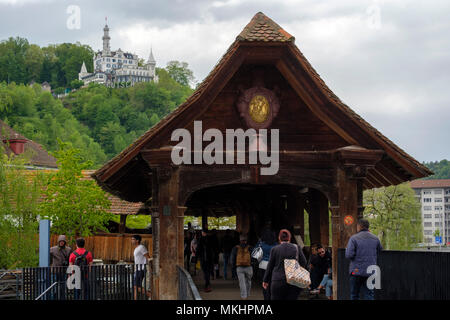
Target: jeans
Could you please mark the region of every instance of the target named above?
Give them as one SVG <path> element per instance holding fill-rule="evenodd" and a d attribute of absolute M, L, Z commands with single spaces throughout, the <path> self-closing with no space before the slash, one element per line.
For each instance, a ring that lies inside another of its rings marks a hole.
<path fill-rule="evenodd" d="M 360 292 L 362 292 L 364 301 L 365 300 L 374 300 L 374 289 L 371 290 L 367 288 L 367 281 L 368 277 L 350 275 L 350 299 L 353 300 L 359 300 Z"/>
<path fill-rule="evenodd" d="M 230 253 L 225 253 L 223 254 L 224 268 L 223 266 L 224 277 L 225 281 L 227 278 L 227 272 L 228 266 L 230 255 Z"/>
<path fill-rule="evenodd" d="M 253 274 L 253 268 L 250 266 L 237 266 L 236 270 L 239 281 L 240 292 L 241 298 L 246 298 L 250 295 L 251 285 L 251 281 Z"/>
<path fill-rule="evenodd" d="M 326 296 L 328 297 L 332 296 L 333 293 L 332 290 L 333 281 L 332 280 L 328 274 L 325 274 L 321 283 L 320 282 L 320 286 L 324 287 L 326 292 Z"/>

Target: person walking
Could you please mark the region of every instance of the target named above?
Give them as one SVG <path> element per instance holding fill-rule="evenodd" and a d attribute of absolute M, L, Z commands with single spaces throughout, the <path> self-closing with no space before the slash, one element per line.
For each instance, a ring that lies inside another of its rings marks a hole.
<path fill-rule="evenodd" d="M 374 300 L 374 289 L 369 289 L 367 286 L 367 280 L 370 275 L 367 272 L 368 267 L 377 264 L 377 255 L 382 249 L 381 243 L 378 237 L 373 234 L 369 231 L 369 221 L 365 219 L 360 219 L 357 224 L 357 233 L 350 237 L 345 252 L 345 257 L 350 260 L 349 272 L 350 274 L 350 296 L 351 300 L 359 300 L 360 292 L 363 292 L 363 299 L 368 300 Z"/>
<path fill-rule="evenodd" d="M 50 248 L 50 266 L 55 267 L 51 269 L 52 271 L 52 277 L 53 281 L 57 281 L 59 290 L 58 291 L 58 296 L 53 295 L 53 298 L 57 298 L 59 300 L 65 300 L 65 283 L 67 278 L 66 271 L 69 264 L 69 258 L 73 249 L 66 245 L 67 243 L 65 235 L 60 235 L 57 241 L 57 245 Z"/>
<path fill-rule="evenodd" d="M 231 256 L 232 265 L 236 267 L 237 276 L 239 280 L 240 294 L 242 299 L 245 300 L 250 296 L 251 286 L 251 282 L 253 274 L 253 269 L 251 265 L 251 254 L 252 248 L 247 243 L 247 235 L 240 235 L 240 244 L 236 246 L 232 249 Z"/>
<path fill-rule="evenodd" d="M 269 261 L 271 249 L 277 245 L 276 236 L 274 232 L 269 229 L 265 229 L 261 237 L 260 245 L 263 251 L 263 256 L 261 261 L 258 266 L 258 270 L 260 275 L 261 275 L 259 279 L 263 280 L 264 275 Z M 270 300 L 270 282 L 267 289 L 263 288 L 263 292 L 264 300 Z"/>
<path fill-rule="evenodd" d="M 194 236 L 190 244 L 190 253 L 191 251 L 190 259 L 189 263 L 193 264 L 194 269 L 193 274 L 196 275 L 197 265 L 197 254 L 198 240 L 200 237 L 200 235 L 197 231 L 196 233 L 195 231 Z"/>
<path fill-rule="evenodd" d="M 271 300 L 297 300 L 299 294 L 301 290 L 300 288 L 287 283 L 284 266 L 284 259 L 296 259 L 302 267 L 306 268 L 306 259 L 301 249 L 295 244 L 290 243 L 291 239 L 291 233 L 286 229 L 281 229 L 278 237 L 280 244 L 272 248 L 271 251 L 269 261 L 264 276 L 262 287 L 267 290 L 270 282 L 270 296 Z"/>
<path fill-rule="evenodd" d="M 204 292 L 208 292 L 212 291 L 210 284 L 210 278 L 213 268 L 213 251 L 211 246 L 210 239 L 207 233 L 207 229 L 202 229 L 202 233 L 200 239 L 198 240 L 197 251 L 197 258 L 200 259 L 200 264 L 204 277 L 205 283 Z"/>
<path fill-rule="evenodd" d="M 223 268 L 224 280 L 227 280 L 228 272 L 228 266 L 230 259 L 231 252 L 234 246 L 234 242 L 233 238 L 231 234 L 231 230 L 227 229 L 224 236 L 222 240 L 221 248 L 223 253 L 223 261 L 224 265 Z"/>
<path fill-rule="evenodd" d="M 151 293 L 147 292 L 144 293 L 144 289 L 142 287 L 142 283 L 146 278 L 147 266 L 147 262 L 150 258 L 147 248 L 141 244 L 142 240 L 141 236 L 136 234 L 131 237 L 131 243 L 134 248 L 134 254 L 135 272 L 133 281 L 134 289 L 134 299 L 137 300 L 139 292 L 140 297 L 145 293 L 148 297 Z"/>

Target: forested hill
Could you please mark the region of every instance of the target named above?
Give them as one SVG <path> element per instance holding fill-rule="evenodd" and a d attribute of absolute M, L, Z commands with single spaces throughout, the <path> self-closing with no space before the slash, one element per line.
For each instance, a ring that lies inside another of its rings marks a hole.
<path fill-rule="evenodd" d="M 53 151 L 57 149 L 57 138 L 70 143 L 81 150 L 84 158 L 93 162 L 93 168 L 98 168 L 108 160 L 121 151 L 185 100 L 194 91 L 189 87 L 174 80 L 166 69 L 157 69 L 159 83 L 140 83 L 128 88 L 108 88 L 102 85 L 90 84 L 87 88 L 83 88 L 71 93 L 62 100 L 53 97 L 51 93 L 42 90 L 39 84 L 30 85 L 0 82 L 0 119 L 4 121 L 15 130 L 28 138 L 43 145 L 46 150 Z"/>
<path fill-rule="evenodd" d="M 425 178 L 426 179 L 450 179 L 450 161 L 449 161 L 445 159 L 444 160 L 432 162 L 424 162 L 423 164 L 435 173 L 435 174 L 429 177 Z"/>

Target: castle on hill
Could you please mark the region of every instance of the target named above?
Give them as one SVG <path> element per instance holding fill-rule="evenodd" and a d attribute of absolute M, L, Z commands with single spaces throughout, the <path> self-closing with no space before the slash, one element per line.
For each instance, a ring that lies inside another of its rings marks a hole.
<path fill-rule="evenodd" d="M 132 86 L 136 83 L 141 82 L 149 82 L 151 81 L 158 82 L 158 77 L 155 72 L 156 61 L 153 56 L 152 49 L 146 63 L 140 66 L 138 55 L 122 51 L 120 48 L 116 51 L 111 51 L 110 44 L 109 27 L 105 23 L 103 39 L 103 49 L 94 54 L 93 60 L 94 70 L 93 74 L 88 72 L 84 61 L 79 74 L 79 80 L 83 81 L 85 85 L 93 82 L 113 87 L 120 86 Z"/>

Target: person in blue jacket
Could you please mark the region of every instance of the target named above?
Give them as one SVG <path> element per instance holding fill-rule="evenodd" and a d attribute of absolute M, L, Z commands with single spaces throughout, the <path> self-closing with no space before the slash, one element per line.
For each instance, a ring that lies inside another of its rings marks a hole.
<path fill-rule="evenodd" d="M 382 249 L 381 243 L 377 236 L 376 236 L 369 231 L 369 221 L 365 219 L 360 219 L 357 224 L 357 233 L 350 237 L 345 253 L 346 258 L 350 260 L 349 270 L 350 274 L 350 290 L 351 300 L 358 300 L 361 291 L 365 300 L 374 300 L 374 289 L 369 289 L 367 286 L 367 281 L 371 274 L 367 272 L 369 266 L 375 266 L 377 263 L 377 255 Z"/>

